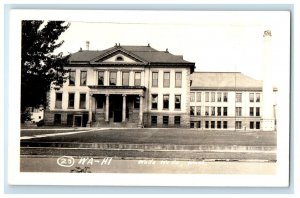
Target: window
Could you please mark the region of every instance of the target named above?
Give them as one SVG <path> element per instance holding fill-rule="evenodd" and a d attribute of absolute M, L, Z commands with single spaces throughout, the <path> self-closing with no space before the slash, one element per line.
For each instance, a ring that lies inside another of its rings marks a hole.
<path fill-rule="evenodd" d="M 87 80 L 87 71 L 81 71 L 80 76 L 80 85 L 82 86 L 86 86 Z"/>
<path fill-rule="evenodd" d="M 117 81 L 117 72 L 113 71 L 111 72 L 110 73 L 110 81 L 109 85 L 116 85 Z"/>
<path fill-rule="evenodd" d="M 62 93 L 56 93 L 56 97 L 55 106 L 56 109 L 61 109 L 62 107 Z"/>
<path fill-rule="evenodd" d="M 175 95 L 175 109 L 181 109 L 181 95 Z"/>
<path fill-rule="evenodd" d="M 163 124 L 164 126 L 168 126 L 169 122 L 169 116 L 163 116 Z"/>
<path fill-rule="evenodd" d="M 163 79 L 163 87 L 170 87 L 170 72 L 164 72 Z"/>
<path fill-rule="evenodd" d="M 86 107 L 86 94 L 84 93 L 85 94 L 80 94 L 80 103 L 79 108 L 81 109 L 85 109 Z"/>
<path fill-rule="evenodd" d="M 221 102 L 222 100 L 222 94 L 223 93 L 219 92 L 217 94 L 217 102 Z"/>
<path fill-rule="evenodd" d="M 249 96 L 249 100 L 250 102 L 254 102 L 254 93 L 250 93 Z"/>
<path fill-rule="evenodd" d="M 205 121 L 205 128 L 209 128 L 209 121 Z"/>
<path fill-rule="evenodd" d="M 157 102 L 158 104 L 158 95 L 156 94 L 152 94 L 152 107 L 151 105 L 152 109 L 157 109 L 157 104 L 158 106 Z"/>
<path fill-rule="evenodd" d="M 223 128 L 226 129 L 228 128 L 228 122 L 227 121 L 223 121 Z"/>
<path fill-rule="evenodd" d="M 242 102 L 242 93 L 236 93 L 236 102 Z"/>
<path fill-rule="evenodd" d="M 211 115 L 214 116 L 215 116 L 215 107 L 211 107 Z"/>
<path fill-rule="evenodd" d="M 134 99 L 134 108 L 137 109 L 139 108 L 140 104 L 140 97 L 138 96 L 137 95 Z"/>
<path fill-rule="evenodd" d="M 205 108 L 205 115 L 208 116 L 209 116 L 209 107 L 207 105 Z"/>
<path fill-rule="evenodd" d="M 190 95 L 190 102 L 195 102 L 195 92 L 191 92 Z"/>
<path fill-rule="evenodd" d="M 254 107 L 250 107 L 249 111 L 249 115 L 252 116 L 254 116 Z"/>
<path fill-rule="evenodd" d="M 96 98 L 96 108 L 98 109 L 102 109 L 103 107 L 104 99 L 105 98 L 100 95 L 97 95 Z"/>
<path fill-rule="evenodd" d="M 54 125 L 60 125 L 61 123 L 61 114 L 54 114 Z"/>
<path fill-rule="evenodd" d="M 235 124 L 235 128 L 237 129 L 241 129 L 242 127 L 242 122 L 240 121 L 236 121 Z"/>
<path fill-rule="evenodd" d="M 158 72 L 152 72 L 152 87 L 158 87 Z"/>
<path fill-rule="evenodd" d="M 76 72 L 74 71 L 70 71 L 69 74 L 69 86 L 75 86 L 75 78 Z"/>
<path fill-rule="evenodd" d="M 163 109 L 169 109 L 169 95 L 163 95 Z"/>
<path fill-rule="evenodd" d="M 220 129 L 221 127 L 221 121 L 217 121 L 217 128 Z"/>
<path fill-rule="evenodd" d="M 211 121 L 211 128 L 215 128 L 215 121 Z"/>
<path fill-rule="evenodd" d="M 74 108 L 74 102 L 75 94 L 73 93 L 69 93 L 68 107 L 69 108 Z"/>
<path fill-rule="evenodd" d="M 98 71 L 98 85 L 104 85 L 104 71 Z"/>
<path fill-rule="evenodd" d="M 157 116 L 151 116 L 151 126 L 157 126 Z"/>
<path fill-rule="evenodd" d="M 254 129 L 254 122 L 252 121 L 250 121 L 250 129 Z"/>
<path fill-rule="evenodd" d="M 260 116 L 260 108 L 258 107 L 256 107 L 256 116 Z"/>
<path fill-rule="evenodd" d="M 180 88 L 182 85 L 182 73 L 180 72 L 176 72 L 175 75 L 175 86 L 176 88 Z"/>
<path fill-rule="evenodd" d="M 129 72 L 122 72 L 122 85 L 125 86 L 129 86 Z"/>
<path fill-rule="evenodd" d="M 209 102 L 209 92 L 205 92 L 205 102 Z"/>
<path fill-rule="evenodd" d="M 256 102 L 260 102 L 260 93 L 256 93 Z"/>
<path fill-rule="evenodd" d="M 123 61 L 124 60 L 122 56 L 117 56 L 115 60 L 118 61 Z"/>
<path fill-rule="evenodd" d="M 194 116 L 195 114 L 195 107 L 191 106 L 190 109 L 190 115 Z"/>
<path fill-rule="evenodd" d="M 197 97 L 196 98 L 197 102 L 201 102 L 201 92 L 197 92 Z"/>
<path fill-rule="evenodd" d="M 201 115 L 201 106 L 197 106 L 196 109 L 196 115 Z"/>
<path fill-rule="evenodd" d="M 200 128 L 201 128 L 201 121 L 196 122 L 197 126 L 195 127 Z"/>
<path fill-rule="evenodd" d="M 223 94 L 223 102 L 227 102 L 228 100 L 228 94 L 229 93 L 225 92 Z"/>
<path fill-rule="evenodd" d="M 141 72 L 135 72 L 135 76 L 134 85 L 137 86 L 141 86 Z"/>
<path fill-rule="evenodd" d="M 227 116 L 227 112 L 228 108 L 227 107 L 223 107 L 223 116 Z"/>
<path fill-rule="evenodd" d="M 211 102 L 215 102 L 215 92 L 211 92 Z"/>
<path fill-rule="evenodd" d="M 236 116 L 242 116 L 242 108 L 240 107 L 236 107 Z"/>
<path fill-rule="evenodd" d="M 181 118 L 180 116 L 174 116 L 174 125 L 176 126 L 180 126 Z"/>
<path fill-rule="evenodd" d="M 256 129 L 260 129 L 260 122 L 256 122 Z"/>
<path fill-rule="evenodd" d="M 190 128 L 195 128 L 195 123 L 194 122 L 190 122 Z"/>
<path fill-rule="evenodd" d="M 217 116 L 221 116 L 222 107 L 221 109 L 221 107 L 217 107 Z"/>

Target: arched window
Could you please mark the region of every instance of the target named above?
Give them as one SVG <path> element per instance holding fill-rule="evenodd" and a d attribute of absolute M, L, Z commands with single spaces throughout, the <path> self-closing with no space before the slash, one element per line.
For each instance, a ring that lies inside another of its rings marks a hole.
<path fill-rule="evenodd" d="M 124 60 L 122 56 L 117 56 L 116 59 L 116 61 L 123 61 Z"/>

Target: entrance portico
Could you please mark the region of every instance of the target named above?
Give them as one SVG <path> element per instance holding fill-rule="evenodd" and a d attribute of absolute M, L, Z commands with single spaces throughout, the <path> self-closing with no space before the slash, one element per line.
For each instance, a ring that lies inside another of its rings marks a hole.
<path fill-rule="evenodd" d="M 121 123 L 123 127 L 124 126 L 132 125 L 136 127 L 143 127 L 143 102 L 145 87 L 139 86 L 89 86 L 90 90 L 89 109 L 89 117 L 87 126 L 119 126 Z"/>

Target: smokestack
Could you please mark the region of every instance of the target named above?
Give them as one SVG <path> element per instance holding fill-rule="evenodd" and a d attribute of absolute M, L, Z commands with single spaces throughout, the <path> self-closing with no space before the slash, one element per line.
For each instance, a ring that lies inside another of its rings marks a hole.
<path fill-rule="evenodd" d="M 275 130 L 275 120 L 273 112 L 273 95 L 272 74 L 272 58 L 273 60 L 272 53 L 272 37 L 271 30 L 266 30 L 265 32 L 264 30 L 263 41 L 263 61 L 262 65 L 263 73 L 263 94 L 262 125 L 262 130 L 265 131 L 271 131 Z"/>
<path fill-rule="evenodd" d="M 89 50 L 89 46 L 90 42 L 88 41 L 86 41 L 86 50 L 88 51 Z"/>

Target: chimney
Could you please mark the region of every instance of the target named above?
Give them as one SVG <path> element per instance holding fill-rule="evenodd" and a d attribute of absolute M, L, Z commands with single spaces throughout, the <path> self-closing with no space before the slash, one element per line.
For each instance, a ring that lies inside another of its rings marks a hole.
<path fill-rule="evenodd" d="M 263 41 L 263 60 L 262 64 L 263 76 L 263 87 L 262 92 L 263 90 L 262 97 L 263 102 L 262 111 L 262 130 L 265 131 L 271 131 L 275 130 L 275 120 L 273 112 L 274 109 L 273 104 L 273 95 L 272 74 L 272 58 L 273 60 L 272 53 L 272 37 L 271 30 L 266 30 L 265 32 L 264 30 Z"/>
<path fill-rule="evenodd" d="M 168 49 L 167 47 L 165 53 L 169 53 Z"/>
<path fill-rule="evenodd" d="M 90 42 L 88 41 L 86 41 L 86 50 L 88 51 L 89 50 L 89 46 Z"/>

